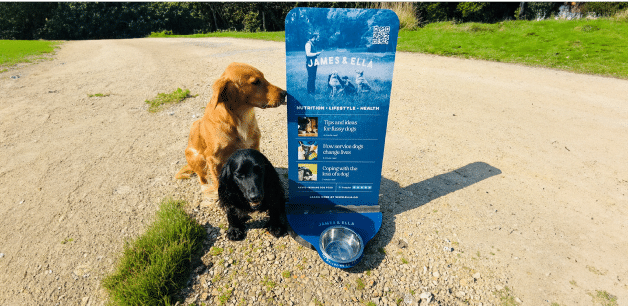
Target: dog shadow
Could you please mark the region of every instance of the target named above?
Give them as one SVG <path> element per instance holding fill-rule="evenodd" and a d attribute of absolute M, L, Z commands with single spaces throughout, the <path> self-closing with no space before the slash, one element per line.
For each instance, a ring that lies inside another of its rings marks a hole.
<path fill-rule="evenodd" d="M 382 214 L 382 226 L 373 239 L 369 241 L 365 247 L 363 260 L 355 266 L 344 271 L 351 273 L 360 273 L 377 268 L 387 256 L 379 251 L 390 244 L 396 231 L 395 216 L 409 210 L 421 207 L 441 197 L 465 188 L 502 173 L 502 171 L 484 162 L 475 162 L 462 167 L 410 185 L 402 188 L 399 183 L 384 177 L 381 179 L 379 203 Z M 284 168 L 276 168 L 287 191 L 287 176 L 288 170 Z M 290 234 L 298 243 L 310 245 L 289 229 Z"/>

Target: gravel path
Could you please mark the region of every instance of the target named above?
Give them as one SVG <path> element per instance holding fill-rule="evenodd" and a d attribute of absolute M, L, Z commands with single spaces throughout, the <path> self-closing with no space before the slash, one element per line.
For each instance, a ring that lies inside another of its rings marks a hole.
<path fill-rule="evenodd" d="M 0 234 L 0 305 L 105 305 L 108 297 L 99 284 L 119 260 L 124 242 L 140 235 L 151 221 L 161 200 L 167 197 L 189 201 L 188 210 L 210 233 L 201 264 L 180 296 L 182 304 L 231 305 L 500 305 L 589 305 L 599 302 L 598 293 L 609 293 L 621 305 L 628 303 L 628 196 L 628 154 L 625 143 L 628 127 L 628 81 L 496 63 L 404 53 L 397 54 L 383 167 L 380 202 L 384 222 L 378 235 L 367 246 L 362 263 L 347 271 L 325 266 L 314 251 L 302 247 L 288 236 L 276 240 L 261 228 L 266 215 L 257 215 L 249 222 L 247 239 L 239 243 L 224 240 L 225 216 L 210 199 L 202 199 L 197 180 L 175 181 L 173 176 L 185 162 L 183 153 L 191 124 L 201 114 L 211 95 L 211 85 L 231 61 L 247 62 L 262 70 L 270 81 L 285 88 L 285 59 L 283 43 L 214 38 L 194 39 L 183 38 L 82 41 L 65 42 L 52 60 L 0 73 Z M 262 135 L 261 149 L 282 174 L 287 172 L 286 111 L 284 107 L 257 111 Z M 150 115 L 144 100 L 184 87 L 199 96 Z M 87 97 L 97 93 L 110 94 L 104 97 Z"/>

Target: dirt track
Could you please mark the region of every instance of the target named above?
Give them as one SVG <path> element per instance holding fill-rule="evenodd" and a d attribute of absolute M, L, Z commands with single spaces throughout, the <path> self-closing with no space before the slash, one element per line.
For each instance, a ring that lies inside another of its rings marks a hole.
<path fill-rule="evenodd" d="M 439 220 L 437 236 L 459 243 L 466 256 L 478 257 L 476 264 L 509 275 L 508 285 L 524 305 L 590 305 L 597 289 L 616 296 L 619 305 L 628 305 L 628 106 L 628 81 L 506 64 L 404 53 L 397 54 L 383 168 L 382 211 L 389 216 L 382 229 L 396 235 L 411 232 L 420 218 L 429 213 Z M 172 177 L 185 161 L 183 154 L 190 125 L 201 113 L 211 94 L 210 85 L 231 61 L 247 62 L 262 70 L 270 81 L 285 88 L 284 43 L 224 39 L 132 39 L 64 42 L 54 59 L 0 74 L 0 254 L 0 305 L 56 305 L 103 304 L 106 297 L 99 282 L 111 270 L 126 240 L 138 236 L 150 221 L 161 200 L 167 196 L 200 202 L 197 180 L 175 181 Z M 261 149 L 277 167 L 288 168 L 284 108 L 257 111 L 263 135 Z M 199 96 L 155 114 L 149 114 L 144 100 L 184 87 Z M 459 182 L 452 179 L 457 173 L 468 179 Z M 110 94 L 101 98 L 88 98 L 95 93 Z"/>

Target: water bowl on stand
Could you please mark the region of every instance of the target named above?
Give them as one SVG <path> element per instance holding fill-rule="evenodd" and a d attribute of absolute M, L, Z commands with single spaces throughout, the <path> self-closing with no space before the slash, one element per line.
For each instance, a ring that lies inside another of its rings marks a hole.
<path fill-rule="evenodd" d="M 347 227 L 341 226 L 331 226 L 323 231 L 319 239 L 319 245 L 321 253 L 326 259 L 339 264 L 345 264 L 353 262 L 361 258 L 364 250 L 364 244 L 360 235 Z"/>

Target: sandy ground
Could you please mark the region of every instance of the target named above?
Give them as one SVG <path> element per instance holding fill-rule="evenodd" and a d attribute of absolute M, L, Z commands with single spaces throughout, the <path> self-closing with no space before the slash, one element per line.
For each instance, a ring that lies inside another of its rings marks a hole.
<path fill-rule="evenodd" d="M 411 209 L 382 206 L 395 223 L 381 228 L 407 234 L 417 225 L 412 223 L 427 212 L 440 217 L 439 235 L 446 235 L 477 258 L 477 263 L 509 275 L 508 285 L 524 305 L 591 305 L 596 291 L 605 291 L 616 297 L 618 305 L 628 304 L 628 81 L 506 64 L 405 53 L 397 53 L 383 167 L 382 195 L 388 198 L 387 187 L 395 187 Z M 173 175 L 186 162 L 183 153 L 191 123 L 201 114 L 211 94 L 210 86 L 231 61 L 247 62 L 261 69 L 270 81 L 285 88 L 284 43 L 210 38 L 206 39 L 146 39 L 64 42 L 53 60 L 25 66 L 0 74 L 0 286 L 0 305 L 102 305 L 107 299 L 99 281 L 112 270 L 125 242 L 142 233 L 164 196 L 199 202 L 200 195 L 197 180 L 175 181 Z M 285 107 L 257 112 L 263 134 L 261 149 L 277 167 L 287 168 L 286 111 Z M 189 89 L 198 96 L 156 114 L 149 114 L 144 100 L 179 87 Z M 461 183 L 447 182 L 455 173 L 469 178 Z M 110 94 L 101 98 L 88 98 L 95 93 Z"/>

